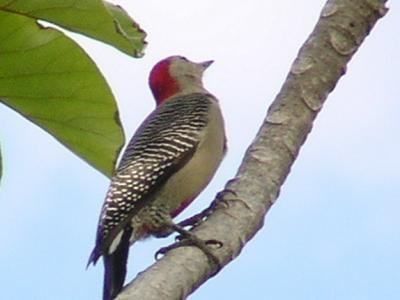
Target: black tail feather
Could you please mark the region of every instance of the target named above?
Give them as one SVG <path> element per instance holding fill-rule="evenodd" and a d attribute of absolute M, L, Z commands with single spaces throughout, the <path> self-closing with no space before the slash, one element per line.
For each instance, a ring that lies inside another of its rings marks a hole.
<path fill-rule="evenodd" d="M 121 240 L 116 249 L 112 254 L 103 254 L 104 269 L 105 267 L 104 277 L 103 296 L 103 300 L 111 300 L 115 298 L 119 293 L 122 289 L 125 279 L 129 248 L 129 240 L 132 232 L 132 228 L 128 225 L 124 230 L 122 235 Z"/>

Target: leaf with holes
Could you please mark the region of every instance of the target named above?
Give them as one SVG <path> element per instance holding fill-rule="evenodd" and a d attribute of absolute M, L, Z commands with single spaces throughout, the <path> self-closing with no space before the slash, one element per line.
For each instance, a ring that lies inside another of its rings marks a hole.
<path fill-rule="evenodd" d="M 143 51 L 146 44 L 145 40 L 146 34 L 132 18 L 119 6 L 100 0 L 60 0 L 56 1 L 52 0 L 0 0 L 0 11 L 22 15 L 34 19 L 38 19 L 50 22 L 72 31 L 83 34 L 95 39 L 105 42 L 130 55 L 135 57 L 139 57 L 143 55 Z"/>
<path fill-rule="evenodd" d="M 123 131 L 120 124 L 117 107 L 109 87 L 94 63 L 78 45 L 58 30 L 39 26 L 33 19 L 17 14 L 8 13 L 0 10 L 0 77 L 0 101 L 47 131 L 71 150 L 107 176 L 111 175 L 117 156 L 124 141 Z"/>

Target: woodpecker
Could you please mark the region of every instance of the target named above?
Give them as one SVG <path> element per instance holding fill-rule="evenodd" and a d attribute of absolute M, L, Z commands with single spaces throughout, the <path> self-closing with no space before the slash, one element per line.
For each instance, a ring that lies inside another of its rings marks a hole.
<path fill-rule="evenodd" d="M 204 88 L 202 82 L 203 72 L 213 61 L 194 63 L 181 56 L 171 56 L 157 63 L 150 72 L 149 84 L 156 102 L 156 108 L 139 127 L 129 143 L 113 175 L 101 212 L 97 228 L 96 243 L 87 264 L 96 263 L 102 255 L 105 269 L 104 276 L 103 300 L 113 300 L 122 289 L 126 274 L 126 267 L 130 245 L 137 241 L 152 235 L 158 237 L 167 235 L 173 231 L 186 232 L 171 220 L 185 209 L 209 183 L 221 162 L 226 150 L 226 140 L 223 119 L 217 99 Z"/>

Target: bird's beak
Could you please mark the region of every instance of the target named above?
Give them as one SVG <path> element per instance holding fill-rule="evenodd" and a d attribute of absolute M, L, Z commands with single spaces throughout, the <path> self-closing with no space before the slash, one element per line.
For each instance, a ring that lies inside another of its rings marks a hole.
<path fill-rule="evenodd" d="M 202 69 L 207 69 L 214 61 L 212 60 L 208 60 L 210 61 L 205 61 L 198 64 L 200 65 L 204 68 Z"/>

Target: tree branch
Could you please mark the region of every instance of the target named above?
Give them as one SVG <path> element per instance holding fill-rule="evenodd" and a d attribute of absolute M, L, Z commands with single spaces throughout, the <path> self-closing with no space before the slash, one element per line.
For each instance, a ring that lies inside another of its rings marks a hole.
<path fill-rule="evenodd" d="M 236 177 L 228 181 L 221 199 L 217 203 L 217 208 L 205 221 L 192 231 L 204 240 L 215 239 L 223 242 L 223 247 L 214 251 L 223 266 L 238 256 L 244 246 L 263 225 L 264 216 L 277 198 L 280 190 L 300 149 L 312 127 L 313 122 L 327 97 L 345 72 L 347 64 L 377 21 L 387 10 L 384 5 L 387 0 L 328 0 L 322 12 L 316 27 L 301 48 L 279 93 L 269 109 L 266 117 L 255 139 L 248 149 Z M 213 271 L 205 255 L 196 247 L 181 247 L 168 252 L 163 258 L 138 275 L 117 298 L 117 300 L 140 299 L 144 300 L 173 299 L 184 299 L 211 276 Z"/>

